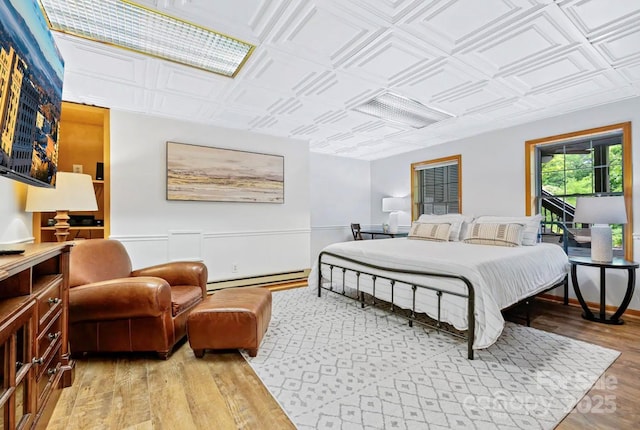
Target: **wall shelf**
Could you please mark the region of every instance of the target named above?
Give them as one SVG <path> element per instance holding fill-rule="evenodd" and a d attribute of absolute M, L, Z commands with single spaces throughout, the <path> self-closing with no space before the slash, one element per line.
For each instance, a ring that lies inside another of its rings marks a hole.
<path fill-rule="evenodd" d="M 89 238 L 108 238 L 110 233 L 110 171 L 109 167 L 110 147 L 110 109 L 67 102 L 63 102 L 61 114 L 58 157 L 58 170 L 64 172 L 72 172 L 80 166 L 82 173 L 89 174 L 92 178 L 96 178 L 97 163 L 102 162 L 104 167 L 103 174 L 104 179 L 92 179 L 98 205 L 98 210 L 94 212 L 71 212 L 69 216 L 78 215 L 92 216 L 97 220 L 102 220 L 103 226 L 73 226 L 69 229 L 77 234 L 70 239 Z M 54 228 L 48 225 L 48 220 L 54 218 L 55 213 L 51 212 L 33 213 L 33 233 L 36 243 L 43 242 L 55 242 Z"/>

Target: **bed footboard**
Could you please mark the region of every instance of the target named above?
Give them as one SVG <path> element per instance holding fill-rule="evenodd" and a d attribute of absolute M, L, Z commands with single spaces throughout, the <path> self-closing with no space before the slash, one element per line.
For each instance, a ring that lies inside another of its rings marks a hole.
<path fill-rule="evenodd" d="M 394 312 L 398 309 L 405 309 L 397 306 L 394 299 L 397 288 L 409 288 L 412 296 L 412 304 L 409 316 L 403 316 L 409 320 L 410 327 L 415 322 L 446 332 L 456 337 L 467 339 L 468 359 L 474 359 L 474 353 L 473 346 L 475 338 L 475 292 L 472 283 L 464 276 L 440 273 L 421 271 L 402 270 L 378 266 L 362 262 L 326 251 L 322 251 L 319 255 L 317 268 L 318 272 L 318 297 L 321 297 L 322 289 L 351 298 L 360 302 L 362 307 L 365 307 L 364 293 L 360 288 L 360 282 L 361 276 L 367 276 L 371 279 L 373 291 L 371 295 L 374 307 L 382 304 L 376 302 L 376 283 L 381 280 L 388 281 L 390 288 L 390 311 Z M 466 336 L 448 329 L 442 324 L 441 317 L 442 296 L 446 294 L 467 299 L 467 314 L 468 328 Z M 417 319 L 416 310 L 416 294 L 419 289 L 428 290 L 434 292 L 437 298 L 437 316 L 435 325 Z M 410 282 L 401 280 L 393 274 L 414 275 L 423 276 L 427 278 L 445 278 L 461 282 L 466 292 L 449 291 L 422 283 Z M 348 272 L 355 274 L 356 284 L 356 297 L 349 296 L 346 292 L 345 278 Z M 324 287 L 322 270 L 323 266 L 329 267 L 329 287 Z M 341 261 L 326 262 L 322 259 L 327 255 Z M 334 290 L 334 282 L 341 282 L 342 291 Z M 341 279 L 334 280 L 334 268 Z M 356 264 L 358 268 L 347 267 L 349 263 Z"/>

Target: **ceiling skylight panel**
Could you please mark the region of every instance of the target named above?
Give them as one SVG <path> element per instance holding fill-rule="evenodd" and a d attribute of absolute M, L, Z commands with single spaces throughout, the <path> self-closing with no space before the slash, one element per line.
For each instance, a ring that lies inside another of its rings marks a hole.
<path fill-rule="evenodd" d="M 231 77 L 235 76 L 253 50 L 254 46 L 225 35 L 155 11 L 126 0 L 40 0 L 50 26 L 54 30 L 119 47 Z"/>
<path fill-rule="evenodd" d="M 384 120 L 407 125 L 413 128 L 422 128 L 433 123 L 452 117 L 452 115 L 436 109 L 430 108 L 416 101 L 390 92 L 386 92 L 354 108 L 356 111 L 370 115 Z"/>

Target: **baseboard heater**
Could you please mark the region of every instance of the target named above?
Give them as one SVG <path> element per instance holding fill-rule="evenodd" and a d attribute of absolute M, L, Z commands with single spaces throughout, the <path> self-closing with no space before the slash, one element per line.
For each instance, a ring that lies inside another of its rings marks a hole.
<path fill-rule="evenodd" d="M 269 285 L 282 284 L 299 281 L 306 281 L 309 275 L 310 269 L 301 269 L 301 270 L 271 274 L 253 276 L 241 278 L 219 281 L 209 282 L 207 286 L 208 290 L 212 290 L 224 288 L 254 286 L 265 286 Z"/>

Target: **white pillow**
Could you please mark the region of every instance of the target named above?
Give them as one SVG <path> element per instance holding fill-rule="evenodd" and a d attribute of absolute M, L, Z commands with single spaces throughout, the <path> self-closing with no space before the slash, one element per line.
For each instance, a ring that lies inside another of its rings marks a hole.
<path fill-rule="evenodd" d="M 524 229 L 522 237 L 522 246 L 531 246 L 536 244 L 542 218 L 541 213 L 533 216 L 523 216 L 519 217 L 511 216 L 483 216 L 479 217 L 474 220 L 475 223 L 510 223 L 523 225 Z"/>
<path fill-rule="evenodd" d="M 451 224 L 449 232 L 449 241 L 458 241 L 464 238 L 460 235 L 464 223 L 470 223 L 473 219 L 473 217 L 460 214 L 451 214 L 435 215 L 423 214 L 418 218 L 417 222 L 420 223 L 438 224 L 447 223 Z"/>

